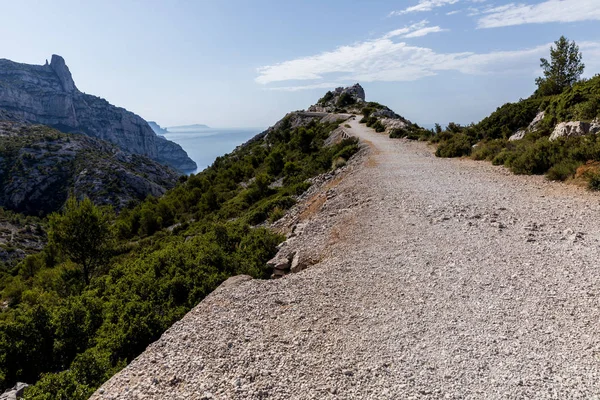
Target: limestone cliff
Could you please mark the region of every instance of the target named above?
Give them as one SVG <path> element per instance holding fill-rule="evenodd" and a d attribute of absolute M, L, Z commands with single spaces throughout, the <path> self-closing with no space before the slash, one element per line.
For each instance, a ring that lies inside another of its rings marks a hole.
<path fill-rule="evenodd" d="M 123 150 L 131 153 L 145 155 L 161 163 L 182 171 L 194 170 L 196 165 L 181 147 L 171 142 L 167 144 L 156 135 L 145 120 L 139 116 L 122 108 L 114 106 L 103 99 L 79 91 L 63 58 L 53 54 L 50 64 L 36 65 L 23 64 L 0 58 L 0 110 L 9 113 L 18 119 L 34 123 L 48 125 L 67 133 L 80 133 L 111 142 Z"/>

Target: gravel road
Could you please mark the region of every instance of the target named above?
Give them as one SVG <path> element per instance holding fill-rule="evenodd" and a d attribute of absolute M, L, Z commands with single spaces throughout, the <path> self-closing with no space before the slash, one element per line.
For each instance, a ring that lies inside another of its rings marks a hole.
<path fill-rule="evenodd" d="M 488 163 L 435 158 L 426 144 L 388 138 L 352 121 L 350 131 L 371 146 L 362 166 L 348 173 L 312 220 L 313 226 L 323 218 L 334 218 L 336 223 L 318 233 L 327 244 L 327 251 L 321 262 L 302 272 L 271 281 L 244 281 L 216 290 L 123 371 L 105 384 L 92 398 L 97 399 L 511 399 L 595 399 L 600 393 L 600 196 L 563 184 L 547 182 L 541 177 L 514 176 Z"/>

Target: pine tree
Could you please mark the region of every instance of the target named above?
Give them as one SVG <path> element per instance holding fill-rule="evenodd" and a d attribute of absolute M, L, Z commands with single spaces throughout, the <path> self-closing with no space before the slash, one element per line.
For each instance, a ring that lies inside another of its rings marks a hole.
<path fill-rule="evenodd" d="M 535 80 L 538 87 L 538 94 L 543 95 L 548 95 L 559 94 L 571 86 L 578 81 L 584 70 L 585 66 L 582 62 L 582 55 L 578 47 L 574 41 L 570 41 L 562 35 L 561 38 L 554 43 L 556 47 L 552 46 L 550 50 L 550 61 L 544 58 L 540 59 L 544 77 L 540 77 Z"/>

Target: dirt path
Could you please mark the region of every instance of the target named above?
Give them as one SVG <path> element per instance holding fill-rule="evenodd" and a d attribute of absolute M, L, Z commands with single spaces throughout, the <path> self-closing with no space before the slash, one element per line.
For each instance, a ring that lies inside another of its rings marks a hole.
<path fill-rule="evenodd" d="M 350 131 L 372 146 L 363 166 L 341 181 L 319 218 L 329 217 L 335 204 L 362 204 L 340 210 L 335 227 L 319 233 L 329 244 L 326 259 L 307 270 L 273 281 L 250 281 L 217 291 L 199 305 L 121 373 L 109 381 L 93 398 L 327 399 L 591 399 L 600 394 L 600 197 L 566 185 L 545 182 L 542 177 L 519 177 L 483 162 L 436 159 L 425 144 L 390 139 L 350 120 Z"/>

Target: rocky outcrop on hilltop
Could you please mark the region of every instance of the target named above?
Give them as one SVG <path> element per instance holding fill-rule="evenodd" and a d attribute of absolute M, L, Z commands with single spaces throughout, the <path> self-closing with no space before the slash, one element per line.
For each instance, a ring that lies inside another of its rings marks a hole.
<path fill-rule="evenodd" d="M 145 156 L 126 152 L 109 143 L 82 135 L 71 135 L 62 133 L 47 126 L 8 122 L 0 122 L 0 186 L 3 190 L 0 194 L 0 206 L 16 211 L 30 214 L 47 213 L 60 209 L 70 193 L 80 198 L 87 196 L 97 204 L 111 204 L 117 209 L 125 207 L 130 201 L 143 199 L 149 195 L 160 196 L 168 189 L 174 187 L 179 175 L 173 170 Z"/>
<path fill-rule="evenodd" d="M 309 112 L 338 112 L 344 110 L 350 112 L 355 109 L 360 109 L 361 105 L 365 102 L 365 92 L 361 85 L 357 83 L 357 84 L 345 88 L 341 87 L 337 88 L 333 91 L 328 91 L 317 103 L 308 109 Z"/>
<path fill-rule="evenodd" d="M 123 150 L 128 152 L 147 156 L 154 160 L 182 171 L 194 170 L 196 166 L 179 145 L 164 145 L 143 118 L 129 111 L 112 105 L 105 100 L 79 91 L 63 58 L 53 54 L 50 64 L 42 65 L 33 65 L 18 63 L 0 58 L 0 110 L 11 115 L 18 120 L 24 120 L 32 123 L 48 125 L 67 133 L 80 133 L 113 143 Z"/>

